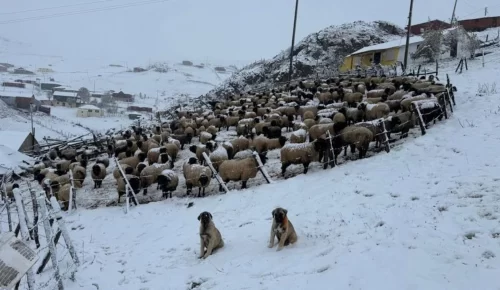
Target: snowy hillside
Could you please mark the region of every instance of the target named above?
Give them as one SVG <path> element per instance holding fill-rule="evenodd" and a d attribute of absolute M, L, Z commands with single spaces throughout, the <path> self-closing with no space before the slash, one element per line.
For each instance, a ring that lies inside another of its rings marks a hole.
<path fill-rule="evenodd" d="M 454 74 L 456 63 L 448 63 L 441 71 L 440 76 L 448 75 L 459 90 L 455 95 L 457 104 L 450 118 L 431 125 L 423 137 L 417 129 L 413 129 L 408 139 L 399 140 L 392 145 L 390 153 L 369 152 L 367 159 L 354 161 L 342 160 L 338 167 L 324 171 L 319 163 L 313 163 L 308 174 L 303 176 L 301 166 L 289 167 L 293 178 L 284 180 L 272 174 L 275 184 L 263 184 L 262 177 L 251 181 L 247 190 L 233 190 L 224 195 L 218 193 L 215 182 L 207 188 L 208 196 L 204 198 L 185 198 L 184 180 L 172 199 L 146 204 L 146 197 L 125 216 L 122 207 L 103 207 L 93 210 L 84 209 L 116 199 L 116 191 L 111 173 L 103 182 L 103 188 L 94 190 L 91 180 L 77 194 L 78 211 L 64 216 L 82 263 L 78 269 L 70 260 L 63 242 L 58 245 L 66 289 L 320 289 L 334 285 L 338 289 L 417 289 L 442 290 L 497 289 L 500 230 L 498 200 L 500 158 L 496 152 L 500 141 L 500 94 L 496 88 L 500 52 L 496 49 L 493 53 L 486 56 L 484 69 L 480 59 L 469 60 L 469 69 L 461 74 Z M 267 248 L 272 210 L 277 206 L 285 207 L 298 235 L 298 243 L 279 252 Z M 203 211 L 210 211 L 226 245 L 205 260 L 199 260 L 198 215 Z M 55 283 L 50 266 L 36 280 L 41 289 L 53 289 Z M 269 154 L 268 171 L 280 171 L 277 156 Z M 157 190 L 147 195 L 159 195 Z"/>
<path fill-rule="evenodd" d="M 496 289 L 500 234 L 498 200 L 500 160 L 496 152 L 500 139 L 497 133 L 500 122 L 500 94 L 476 95 L 478 84 L 492 84 L 499 71 L 494 63 L 482 70 L 478 62 L 470 65 L 474 68 L 464 75 L 451 77 L 459 89 L 455 114 L 448 120 L 431 127 L 427 134 L 399 144 L 388 154 L 382 153 L 361 161 L 349 162 L 331 170 L 310 173 L 289 180 L 200 199 L 177 198 L 134 208 L 127 217 L 120 208 L 104 208 L 91 211 L 81 210 L 69 219 L 73 229 L 72 234 L 85 261 L 68 289 L 91 289 L 94 283 L 103 289 L 319 289 L 332 285 L 339 289 Z M 272 210 L 276 205 L 286 208 L 299 236 L 298 243 L 279 252 L 267 248 Z M 206 260 L 197 260 L 199 244 L 197 215 L 203 211 L 210 211 L 226 243 L 225 247 Z M 186 208 L 187 202 L 194 202 L 194 206 Z"/>
<path fill-rule="evenodd" d="M 363 47 L 388 41 L 401 37 L 405 33 L 402 29 L 390 23 L 382 21 L 369 22 L 358 21 L 350 23 L 330 26 L 316 33 L 312 33 L 296 44 L 293 51 L 294 59 L 293 79 L 318 75 L 323 77 L 331 75 L 336 72 L 338 68 L 342 63 L 345 56 Z M 262 86 L 266 86 L 288 80 L 290 47 L 269 60 L 258 61 L 243 68 L 221 84 L 217 89 L 213 90 L 208 94 L 219 95 L 223 92 L 234 91 L 243 91 Z"/>

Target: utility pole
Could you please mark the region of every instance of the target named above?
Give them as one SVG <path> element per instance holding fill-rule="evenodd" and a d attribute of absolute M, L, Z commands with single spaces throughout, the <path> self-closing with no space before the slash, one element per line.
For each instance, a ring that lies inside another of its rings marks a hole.
<path fill-rule="evenodd" d="M 450 24 L 453 25 L 455 16 L 456 9 L 457 3 L 458 0 L 455 0 L 454 6 L 451 19 Z"/>
<path fill-rule="evenodd" d="M 410 0 L 410 8 L 409 12 L 408 21 L 407 32 L 405 49 L 404 62 L 404 68 L 406 72 L 408 61 L 409 46 L 410 34 L 410 30 L 412 17 L 413 1 L 414 0 Z"/>
<path fill-rule="evenodd" d="M 299 0 L 296 0 L 295 11 L 293 28 L 292 41 L 290 52 L 290 56 L 289 73 L 289 82 L 293 81 L 292 80 L 293 66 L 293 54 L 295 38 L 296 27 L 297 17 L 298 8 Z"/>

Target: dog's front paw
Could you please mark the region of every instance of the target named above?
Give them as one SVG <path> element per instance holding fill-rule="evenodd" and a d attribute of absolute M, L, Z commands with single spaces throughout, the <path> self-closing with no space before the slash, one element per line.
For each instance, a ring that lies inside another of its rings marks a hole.
<path fill-rule="evenodd" d="M 271 243 L 269 243 L 268 246 L 268 248 L 272 248 L 275 246 Z"/>
<path fill-rule="evenodd" d="M 277 249 L 277 251 L 280 251 L 284 248 L 279 246 Z"/>

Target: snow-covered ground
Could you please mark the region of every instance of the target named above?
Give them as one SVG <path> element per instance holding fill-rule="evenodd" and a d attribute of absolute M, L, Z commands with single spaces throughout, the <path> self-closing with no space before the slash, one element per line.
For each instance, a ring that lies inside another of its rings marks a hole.
<path fill-rule="evenodd" d="M 272 184 L 250 183 L 247 190 L 233 190 L 224 195 L 217 194 L 217 186 L 211 186 L 206 198 L 185 198 L 183 188 L 174 193 L 174 198 L 133 208 L 126 216 L 121 206 L 89 210 L 81 207 L 66 220 L 82 263 L 74 275 L 68 274 L 76 268 L 69 261 L 63 242 L 60 246 L 66 289 L 314 289 L 321 288 L 352 289 L 497 289 L 500 237 L 500 192 L 500 158 L 497 153 L 500 142 L 500 94 L 492 89 L 500 72 L 497 56 L 490 56 L 483 69 L 480 60 L 469 61 L 469 70 L 460 75 L 454 73 L 454 64 L 444 68 L 440 74 L 448 73 L 457 87 L 455 112 L 450 118 L 432 125 L 423 137 L 416 128 L 409 139 L 394 143 L 390 153 L 369 153 L 368 158 L 360 161 L 342 161 L 339 167 L 323 171 L 316 162 L 307 175 L 300 174 L 301 166 L 290 167 L 290 172 L 298 176 Z M 285 207 L 299 237 L 298 242 L 280 252 L 267 248 L 271 223 L 271 211 L 277 206 Z M 203 211 L 210 211 L 226 245 L 206 260 L 199 260 L 198 215 Z M 87 199 L 117 197 L 110 177 L 104 183 L 98 195 L 90 193 L 91 180 L 77 196 L 81 204 Z M 266 166 L 270 172 L 275 171 L 278 161 L 272 159 Z M 41 277 L 40 281 L 48 290 L 55 285 L 53 278 L 46 285 Z M 478 85 L 491 88 L 478 96 Z M 49 266 L 44 277 L 51 273 Z"/>

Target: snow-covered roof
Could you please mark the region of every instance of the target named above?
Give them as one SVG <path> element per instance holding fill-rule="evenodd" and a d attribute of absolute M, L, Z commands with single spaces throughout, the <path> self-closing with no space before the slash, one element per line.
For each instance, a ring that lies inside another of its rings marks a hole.
<path fill-rule="evenodd" d="M 56 91 L 52 94 L 55 96 L 59 96 L 72 97 L 77 97 L 77 93 L 75 92 L 58 91 Z"/>
<path fill-rule="evenodd" d="M 4 130 L 0 131 L 0 145 L 3 145 L 13 150 L 18 151 L 26 139 L 29 133 L 28 132 L 12 131 L 2 131 Z"/>
<path fill-rule="evenodd" d="M 0 90 L 0 96 L 9 97 L 32 97 L 33 93 L 31 92 L 23 91 L 19 90 L 13 91 L 15 90 L 9 91 L 4 91 Z"/>
<path fill-rule="evenodd" d="M 366 47 L 363 48 L 351 54 L 350 56 L 368 52 L 375 51 L 384 50 L 396 47 L 400 47 L 406 45 L 406 37 L 401 37 L 403 38 L 399 39 L 379 44 Z M 414 37 L 410 37 L 409 42 L 410 44 L 423 42 L 421 41 L 425 40 L 420 36 L 412 36 Z"/>
<path fill-rule="evenodd" d="M 93 105 L 86 105 L 79 107 L 79 109 L 83 109 L 96 110 L 100 110 L 100 108 Z"/>
<path fill-rule="evenodd" d="M 0 175 L 4 174 L 11 170 L 17 173 L 22 171 L 21 167 L 27 167 L 29 166 L 22 161 L 31 162 L 35 160 L 34 159 L 26 155 L 8 147 L 4 145 L 0 145 L 0 156 L 3 158 L 0 158 Z"/>

